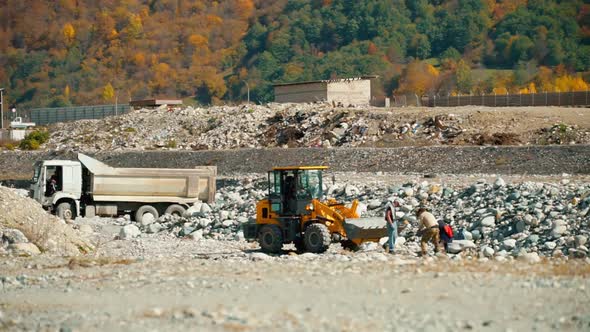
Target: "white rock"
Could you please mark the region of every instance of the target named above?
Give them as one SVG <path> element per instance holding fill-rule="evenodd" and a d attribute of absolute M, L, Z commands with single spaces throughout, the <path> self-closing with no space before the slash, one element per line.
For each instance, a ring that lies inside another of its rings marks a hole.
<path fill-rule="evenodd" d="M 129 239 L 134 238 L 140 235 L 141 233 L 139 229 L 136 225 L 127 225 L 122 227 L 120 231 L 119 236 L 121 239 Z"/>
<path fill-rule="evenodd" d="M 146 226 L 155 222 L 156 220 L 156 219 L 154 215 L 150 213 L 147 213 L 143 215 L 140 225 L 141 224 L 142 226 Z"/>
<path fill-rule="evenodd" d="M 549 250 L 552 250 L 556 248 L 557 244 L 555 242 L 551 241 L 548 241 L 544 243 L 545 248 Z"/>
<path fill-rule="evenodd" d="M 3 238 L 10 244 L 26 243 L 29 242 L 25 235 L 19 230 L 17 229 L 8 228 L 3 230 Z"/>
<path fill-rule="evenodd" d="M 541 259 L 537 253 L 536 252 L 532 252 L 530 253 L 526 253 L 522 255 L 519 256 L 518 259 L 529 263 L 537 263 L 541 261 Z"/>
<path fill-rule="evenodd" d="M 272 258 L 272 257 L 264 253 L 259 252 L 255 252 L 250 254 L 250 259 L 256 261 L 262 261 L 271 260 Z"/>
<path fill-rule="evenodd" d="M 576 235 L 575 238 L 575 246 L 577 247 L 584 246 L 587 242 L 587 236 L 581 235 Z"/>
<path fill-rule="evenodd" d="M 200 211 L 203 214 L 210 213 L 212 210 L 208 203 L 202 203 Z"/>
<path fill-rule="evenodd" d="M 482 251 L 483 255 L 488 258 L 489 258 L 493 257 L 494 253 L 495 252 L 493 248 L 487 246 L 482 249 Z"/>
<path fill-rule="evenodd" d="M 488 217 L 484 217 L 481 221 L 481 225 L 485 227 L 491 227 L 495 226 L 495 216 L 486 216 Z"/>
<path fill-rule="evenodd" d="M 22 242 L 18 243 L 10 244 L 7 249 L 11 251 L 14 255 L 19 256 L 32 256 L 37 255 L 41 253 L 39 249 L 35 244 L 26 242 L 26 243 Z"/>
<path fill-rule="evenodd" d="M 222 227 L 226 228 L 231 226 L 235 223 L 234 222 L 233 220 L 226 220 L 222 222 Z"/>
<path fill-rule="evenodd" d="M 504 248 L 506 248 L 506 250 L 512 250 L 516 245 L 516 240 L 514 239 L 507 239 L 503 241 Z"/>
<path fill-rule="evenodd" d="M 196 241 L 199 241 L 203 239 L 203 231 L 204 230 L 200 229 L 189 234 L 188 237 L 189 238 Z"/>
<path fill-rule="evenodd" d="M 449 253 L 456 254 L 461 252 L 466 249 L 472 249 L 476 248 L 476 246 L 472 241 L 468 240 L 452 240 L 454 241 L 448 244 L 448 249 Z"/>
<path fill-rule="evenodd" d="M 494 184 L 494 188 L 496 188 L 496 189 L 504 187 L 506 184 L 504 180 L 501 178 L 499 177 L 495 180 Z"/>

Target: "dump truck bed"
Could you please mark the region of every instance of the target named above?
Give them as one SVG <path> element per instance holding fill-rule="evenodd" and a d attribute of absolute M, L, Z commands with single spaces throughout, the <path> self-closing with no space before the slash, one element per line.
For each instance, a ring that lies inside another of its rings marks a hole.
<path fill-rule="evenodd" d="M 140 168 L 114 168 L 83 154 L 79 154 L 78 158 L 90 173 L 88 187 L 95 201 L 119 201 L 164 202 L 168 201 L 181 202 L 189 202 L 199 200 L 206 202 L 212 202 L 215 198 L 215 188 L 216 166 L 201 166 L 190 169 Z"/>

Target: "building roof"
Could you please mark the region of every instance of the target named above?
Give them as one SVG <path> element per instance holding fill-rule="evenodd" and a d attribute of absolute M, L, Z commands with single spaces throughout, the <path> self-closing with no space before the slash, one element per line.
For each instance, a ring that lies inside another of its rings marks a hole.
<path fill-rule="evenodd" d="M 154 107 L 164 105 L 182 105 L 182 100 L 180 99 L 149 99 L 145 100 L 134 100 L 130 102 L 130 106 L 150 106 Z"/>
<path fill-rule="evenodd" d="M 364 76 L 348 78 L 336 79 L 327 80 L 307 81 L 299 82 L 287 83 L 283 83 L 273 84 L 274 87 L 280 86 L 301 85 L 307 84 L 324 83 L 328 83 L 343 82 L 359 80 L 366 80 L 373 79 L 379 77 L 376 75 L 368 75 Z"/>

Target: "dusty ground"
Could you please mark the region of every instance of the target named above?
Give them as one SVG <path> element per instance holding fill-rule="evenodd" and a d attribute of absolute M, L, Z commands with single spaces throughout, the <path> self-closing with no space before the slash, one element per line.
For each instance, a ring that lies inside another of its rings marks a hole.
<path fill-rule="evenodd" d="M 150 236 L 129 243 L 118 241 L 107 244 L 102 248 L 104 255 L 74 260 L 37 258 L 0 261 L 4 284 L 0 292 L 0 309 L 3 313 L 2 327 L 8 330 L 23 330 L 128 331 L 190 329 L 195 330 L 232 331 L 280 330 L 297 331 L 357 331 L 361 330 L 438 331 L 474 330 L 479 331 L 511 331 L 534 330 L 587 331 L 590 326 L 590 265 L 585 261 L 540 263 L 535 265 L 517 261 L 503 263 L 479 262 L 468 258 L 450 261 L 444 258 L 417 259 L 411 255 L 387 256 L 379 252 L 350 253 L 334 247 L 325 255 L 294 255 L 288 252 L 276 257 L 259 257 L 255 246 L 244 242 L 190 241 Z M 118 249 L 126 255 L 111 257 Z"/>

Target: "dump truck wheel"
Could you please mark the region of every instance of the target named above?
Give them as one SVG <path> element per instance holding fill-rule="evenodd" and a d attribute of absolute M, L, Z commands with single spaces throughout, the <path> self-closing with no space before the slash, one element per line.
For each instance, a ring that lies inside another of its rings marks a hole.
<path fill-rule="evenodd" d="M 283 238 L 281 230 L 277 225 L 265 225 L 261 227 L 259 234 L 258 239 L 259 244 L 263 251 L 271 253 L 277 253 L 281 250 L 283 242 Z"/>
<path fill-rule="evenodd" d="M 330 233 L 328 229 L 325 225 L 316 223 L 310 225 L 305 229 L 304 238 L 304 243 L 306 251 L 314 253 L 321 253 L 326 251 L 330 245 L 331 241 Z"/>
<path fill-rule="evenodd" d="M 165 214 L 175 215 L 179 216 L 183 216 L 186 210 L 184 207 L 178 204 L 173 204 L 169 206 L 168 206 L 166 210 L 165 209 Z"/>
<path fill-rule="evenodd" d="M 61 202 L 57 207 L 56 212 L 57 216 L 67 222 L 68 222 L 73 219 L 74 215 L 71 204 L 68 202 Z"/>
<path fill-rule="evenodd" d="M 145 214 L 149 214 L 148 213 L 153 215 L 154 219 L 156 219 L 160 216 L 158 212 L 153 206 L 149 205 L 143 205 L 137 210 L 135 214 L 135 218 L 136 222 L 141 223 Z"/>

